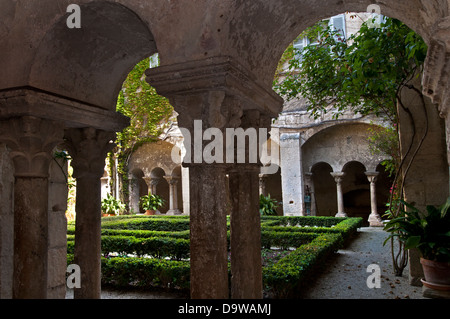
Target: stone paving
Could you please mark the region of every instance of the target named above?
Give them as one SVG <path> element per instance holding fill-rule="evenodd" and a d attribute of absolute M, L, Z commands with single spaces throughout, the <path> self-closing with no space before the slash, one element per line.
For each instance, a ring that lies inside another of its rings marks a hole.
<path fill-rule="evenodd" d="M 304 293 L 303 298 L 312 299 L 425 299 L 422 295 L 422 288 L 409 285 L 408 275 L 409 271 L 407 266 L 401 278 L 394 275 L 391 257 L 391 250 L 389 242 L 384 247 L 383 244 L 388 235 L 381 227 L 363 227 L 359 229 L 358 234 L 347 247 L 338 251 L 336 255 L 329 263 L 322 273 L 318 277 L 307 292 Z M 367 279 L 372 273 L 367 271 L 370 264 L 375 264 L 379 266 L 381 271 L 381 275 L 380 288 L 368 288 Z"/>

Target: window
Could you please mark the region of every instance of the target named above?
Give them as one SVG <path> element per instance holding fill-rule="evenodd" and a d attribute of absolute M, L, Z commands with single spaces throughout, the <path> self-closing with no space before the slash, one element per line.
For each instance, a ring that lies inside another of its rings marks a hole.
<path fill-rule="evenodd" d="M 330 26 L 333 31 L 337 31 L 339 34 L 336 36 L 342 41 L 346 39 L 345 24 L 345 14 L 339 14 L 341 15 L 334 16 L 327 20 L 324 20 L 324 22 L 328 21 L 328 25 Z M 316 37 L 306 36 L 298 39 L 293 43 L 294 48 L 301 52 L 306 46 L 319 44 L 320 38 L 319 33 Z M 297 58 L 301 61 L 302 59 L 301 54 Z"/>

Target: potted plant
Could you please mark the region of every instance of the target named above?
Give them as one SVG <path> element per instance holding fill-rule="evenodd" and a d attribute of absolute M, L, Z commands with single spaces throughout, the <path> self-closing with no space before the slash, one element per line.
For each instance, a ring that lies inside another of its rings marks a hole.
<path fill-rule="evenodd" d="M 155 215 L 156 211 L 161 207 L 164 205 L 165 201 L 163 198 L 158 195 L 150 194 L 140 197 L 141 207 L 147 212 L 144 214 L 149 215 Z"/>
<path fill-rule="evenodd" d="M 425 280 L 422 281 L 424 285 L 434 289 L 446 290 L 450 290 L 450 214 L 449 210 L 450 206 L 450 196 L 445 203 L 439 207 L 435 207 L 430 205 L 426 207 L 426 212 L 420 212 L 415 206 L 402 201 L 401 202 L 405 207 L 409 208 L 408 211 L 402 211 L 400 217 L 395 218 L 387 222 L 384 229 L 390 233 L 389 239 L 397 235 L 405 245 L 405 249 L 417 248 L 421 254 L 420 260 L 424 272 Z"/>
<path fill-rule="evenodd" d="M 267 197 L 262 194 L 261 193 L 259 202 L 260 206 L 260 214 L 264 216 L 275 216 L 277 215 L 276 208 L 277 208 L 279 203 L 274 199 L 270 197 L 269 193 Z"/>
<path fill-rule="evenodd" d="M 104 217 L 105 216 L 113 216 L 118 215 L 121 213 L 125 210 L 125 204 L 124 204 L 119 200 L 118 200 L 109 194 L 108 193 L 106 198 L 102 199 L 101 204 L 101 209 Z"/>

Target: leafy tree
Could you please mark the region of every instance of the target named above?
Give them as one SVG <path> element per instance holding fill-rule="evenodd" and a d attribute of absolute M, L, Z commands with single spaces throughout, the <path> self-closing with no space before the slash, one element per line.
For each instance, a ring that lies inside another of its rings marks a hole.
<path fill-rule="evenodd" d="M 391 160 L 383 162 L 388 171 L 395 174 L 388 214 L 389 218 L 397 217 L 401 212 L 399 205 L 393 202 L 393 199 L 400 199 L 403 192 L 404 178 L 421 144 L 413 151 L 410 146 L 401 157 L 398 130 L 398 108 L 402 108 L 410 118 L 413 125 L 413 136 L 415 136 L 414 120 L 408 108 L 404 106 L 400 92 L 405 88 L 412 89 L 422 97 L 421 89 L 413 86 L 411 80 L 420 75 L 427 52 L 427 47 L 422 38 L 397 19 L 386 18 L 379 27 L 373 27 L 373 24 L 363 23 L 359 32 L 345 39 L 340 31 L 336 31 L 322 22 L 306 30 L 300 37 L 318 35 L 319 41 L 317 45 L 305 47 L 300 53 L 291 45 L 283 55 L 274 78 L 274 89 L 287 100 L 301 96 L 306 99 L 312 116 L 316 118 L 332 110 L 336 119 L 348 110 L 364 115 L 374 114 L 389 119 L 393 126 L 383 129 L 372 129 L 369 143 L 374 151 L 384 153 L 391 156 Z M 393 258 L 396 274 L 401 275 L 403 269 L 406 265 L 404 255 L 400 246 L 400 252 Z M 409 163 L 404 162 L 411 151 L 413 155 Z M 282 71 L 287 67 L 287 72 Z"/>
<path fill-rule="evenodd" d="M 401 101 L 400 92 L 402 88 L 408 85 L 411 79 L 419 73 L 426 57 L 427 47 L 423 40 L 405 25 L 396 19 L 386 18 L 379 28 L 371 27 L 368 23 L 363 23 L 359 32 L 346 39 L 337 31 L 322 23 L 316 25 L 306 30 L 306 35 L 317 32 L 320 44 L 306 47 L 302 52 L 298 52 L 292 45 L 288 48 L 283 56 L 287 61 L 287 73 L 277 72 L 274 82 L 274 88 L 277 92 L 288 100 L 301 96 L 307 99 L 309 103 L 308 109 L 315 118 L 330 110 L 331 105 L 336 117 L 349 109 L 364 115 L 374 114 L 387 116 L 393 123 L 397 123 L 397 102 Z M 306 36 L 304 32 L 300 37 Z"/>

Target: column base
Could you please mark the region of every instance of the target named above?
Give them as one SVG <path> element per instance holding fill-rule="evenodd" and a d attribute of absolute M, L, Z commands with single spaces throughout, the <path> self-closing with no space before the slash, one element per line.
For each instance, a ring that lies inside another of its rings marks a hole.
<path fill-rule="evenodd" d="M 384 225 L 381 219 L 378 215 L 376 215 L 370 214 L 368 220 L 370 227 L 384 227 Z"/>
<path fill-rule="evenodd" d="M 166 213 L 166 215 L 182 215 L 182 211 L 181 211 L 178 209 L 170 209 L 172 210 L 168 210 Z"/>
<path fill-rule="evenodd" d="M 339 212 L 334 216 L 337 217 L 348 217 L 346 213 L 344 212 Z"/>

